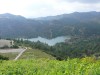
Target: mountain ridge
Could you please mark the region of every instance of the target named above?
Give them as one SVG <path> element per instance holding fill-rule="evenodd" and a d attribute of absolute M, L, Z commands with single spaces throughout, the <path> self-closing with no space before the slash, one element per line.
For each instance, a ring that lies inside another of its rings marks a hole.
<path fill-rule="evenodd" d="M 52 38 L 59 36 L 64 36 L 68 35 L 73 36 L 79 35 L 80 36 L 89 36 L 98 35 L 96 36 L 100 35 L 100 12 L 97 12 L 94 11 L 90 12 L 75 12 L 70 14 L 66 14 L 55 16 L 45 17 L 40 19 L 36 18 L 38 19 L 28 19 L 22 16 L 10 14 L 8 13 L 5 14 L 1 14 L 0 17 L 3 15 L 3 20 L 1 17 L 0 20 L 0 37 L 3 38 L 31 38 L 41 36 L 41 37 Z M 10 18 L 5 18 L 5 17 L 9 17 Z"/>

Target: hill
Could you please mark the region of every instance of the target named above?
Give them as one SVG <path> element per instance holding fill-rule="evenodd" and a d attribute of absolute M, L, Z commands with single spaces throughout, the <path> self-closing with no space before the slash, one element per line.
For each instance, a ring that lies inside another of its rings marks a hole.
<path fill-rule="evenodd" d="M 55 59 L 55 57 L 53 57 L 53 56 L 42 51 L 43 50 L 28 48 L 30 49 L 28 49 L 21 55 L 19 59 L 38 59 L 42 58 L 47 59 Z"/>
<path fill-rule="evenodd" d="M 0 16 L 0 37 L 3 38 L 31 38 L 41 36 L 41 37 L 52 38 L 59 36 L 69 35 L 74 36 L 76 35 L 81 36 L 99 36 L 100 34 L 100 12 L 97 12 L 93 11 L 91 12 L 76 12 L 69 14 L 64 14 L 55 16 L 51 16 L 42 18 L 32 19 L 28 19 L 18 15 L 8 14 L 10 13 L 2 14 Z"/>

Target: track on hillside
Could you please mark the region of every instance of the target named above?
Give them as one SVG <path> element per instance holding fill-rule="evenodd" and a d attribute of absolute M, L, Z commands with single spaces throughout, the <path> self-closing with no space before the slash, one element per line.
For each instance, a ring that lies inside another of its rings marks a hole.
<path fill-rule="evenodd" d="M 14 60 L 17 60 L 23 53 L 26 49 L 21 49 L 23 48 L 19 49 L 0 49 L 0 53 L 13 53 L 18 52 L 19 53 Z"/>

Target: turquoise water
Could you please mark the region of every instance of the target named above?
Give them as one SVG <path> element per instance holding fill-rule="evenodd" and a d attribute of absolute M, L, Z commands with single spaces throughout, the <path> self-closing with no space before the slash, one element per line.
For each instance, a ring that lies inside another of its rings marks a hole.
<path fill-rule="evenodd" d="M 30 41 L 34 41 L 35 42 L 39 41 L 43 43 L 45 43 L 51 46 L 55 45 L 56 43 L 65 42 L 65 40 L 69 40 L 71 38 L 68 36 L 62 36 L 51 39 L 49 39 L 43 38 L 39 36 L 40 37 L 28 39 Z"/>

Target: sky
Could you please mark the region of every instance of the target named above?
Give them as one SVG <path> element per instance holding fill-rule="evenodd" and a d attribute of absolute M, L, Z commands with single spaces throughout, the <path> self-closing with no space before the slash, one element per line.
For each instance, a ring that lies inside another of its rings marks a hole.
<path fill-rule="evenodd" d="M 76 12 L 84 12 L 95 11 L 99 12 L 100 10 L 100 0 L 0 0 L 0 14 L 7 13 L 15 14 L 16 15 L 21 15 L 27 18 L 35 18 L 39 17 L 52 16 L 56 15 L 65 14 Z"/>

